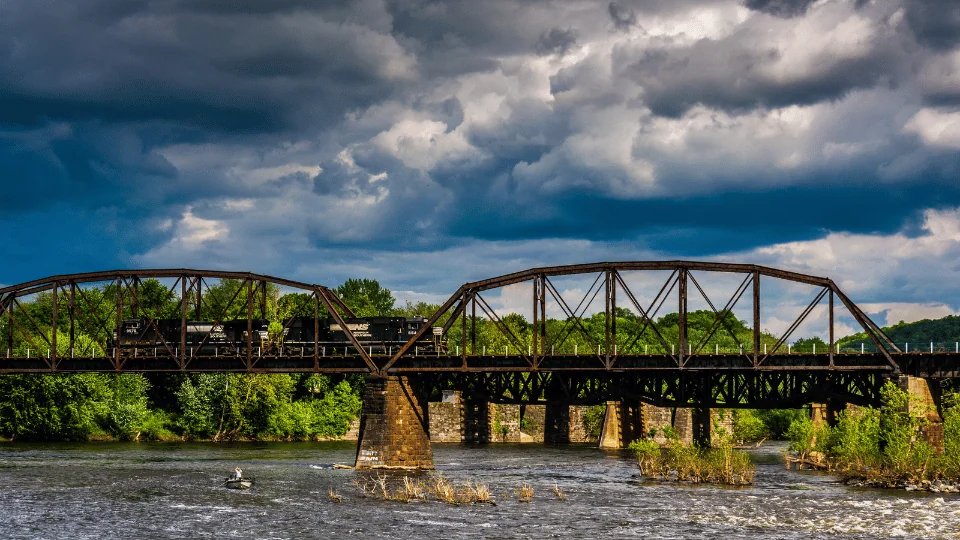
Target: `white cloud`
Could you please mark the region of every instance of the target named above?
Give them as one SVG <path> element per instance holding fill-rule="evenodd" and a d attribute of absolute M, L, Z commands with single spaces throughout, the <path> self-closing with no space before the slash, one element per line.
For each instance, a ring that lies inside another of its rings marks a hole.
<path fill-rule="evenodd" d="M 933 108 L 922 108 L 903 127 L 904 132 L 918 135 L 927 145 L 956 149 L 960 149 L 960 111 L 944 110 Z"/>

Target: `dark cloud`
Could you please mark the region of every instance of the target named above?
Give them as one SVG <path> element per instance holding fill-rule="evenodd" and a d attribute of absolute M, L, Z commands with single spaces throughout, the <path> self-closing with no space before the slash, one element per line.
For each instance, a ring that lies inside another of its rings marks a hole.
<path fill-rule="evenodd" d="M 354 278 L 358 263 L 418 277 L 396 280 L 410 287 L 428 287 L 446 250 L 462 256 L 462 246 L 487 246 L 452 262 L 466 272 L 480 272 L 469 265 L 526 264 L 531 257 L 561 263 L 580 254 L 650 253 L 702 256 L 824 236 L 830 231 L 924 235 L 922 209 L 958 206 L 956 149 L 930 150 L 900 130 L 922 104 L 956 104 L 950 76 L 930 58 L 957 46 L 956 3 L 904 1 L 907 25 L 891 24 L 900 3 L 749 0 L 748 7 L 789 21 L 754 13 L 742 21 L 742 0 L 620 0 L 610 4 L 500 0 L 485 3 L 429 0 L 308 2 L 92 0 L 81 5 L 49 1 L 0 4 L 0 224 L 4 225 L 5 282 L 50 273 L 146 263 L 252 268 L 317 281 L 316 264 L 336 265 L 335 276 Z M 698 24 L 701 9 L 714 24 Z M 554 241 L 571 251 L 550 252 Z M 802 107 L 822 102 L 826 112 Z M 521 247 L 497 253 L 499 244 Z M 576 252 L 577 244 L 600 246 Z"/>
<path fill-rule="evenodd" d="M 51 120 L 154 121 L 175 122 L 221 133 L 283 131 L 301 122 L 322 125 L 337 121 L 347 109 L 380 100 L 414 67 L 402 65 L 411 60 L 388 32 L 352 24 L 332 8 L 330 13 L 305 8 L 300 2 L 271 2 L 252 12 L 232 2 L 227 9 L 218 3 L 163 3 L 102 1 L 82 6 L 43 2 L 8 5 L 0 19 L 0 70 L 7 75 L 0 82 L 0 122 L 33 125 Z"/>
<path fill-rule="evenodd" d="M 624 74 L 643 87 L 643 98 L 657 115 L 678 116 L 697 104 L 734 111 L 808 104 L 837 99 L 856 89 L 872 88 L 879 85 L 895 85 L 909 68 L 910 57 L 893 42 L 876 37 L 865 38 L 869 49 L 852 54 L 843 51 L 831 52 L 829 48 L 820 53 L 798 53 L 796 46 L 758 39 L 755 29 L 744 29 L 720 39 L 701 39 L 686 47 L 648 47 L 640 51 L 629 47 L 615 52 L 614 63 L 622 67 Z M 820 38 L 811 34 L 810 39 Z"/>
<path fill-rule="evenodd" d="M 553 54 L 563 55 L 576 44 L 577 36 L 576 30 L 571 28 L 563 29 L 557 28 L 553 28 L 548 31 L 543 33 L 538 40 L 536 47 L 537 52 L 542 55 Z"/>
<path fill-rule="evenodd" d="M 926 46 L 939 50 L 947 50 L 960 45 L 960 3 L 955 0 L 905 0 L 906 14 L 906 19 L 917 41 Z"/>
<path fill-rule="evenodd" d="M 762 12 L 779 17 L 786 18 L 796 17 L 805 14 L 810 5 L 817 0 L 745 0 L 744 5 L 749 9 Z"/>
<path fill-rule="evenodd" d="M 624 30 L 636 25 L 637 23 L 637 17 L 635 11 L 632 9 L 619 2 L 611 2 L 608 6 L 608 12 L 612 21 L 617 29 Z"/>

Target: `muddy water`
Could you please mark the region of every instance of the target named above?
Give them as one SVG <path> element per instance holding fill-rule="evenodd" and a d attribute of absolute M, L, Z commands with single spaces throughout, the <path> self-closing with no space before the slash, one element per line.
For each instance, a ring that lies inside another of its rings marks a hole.
<path fill-rule="evenodd" d="M 758 466 L 755 486 L 747 488 L 699 487 L 641 482 L 636 476 L 636 468 L 629 456 L 581 446 L 496 445 L 492 446 L 434 445 L 436 467 L 456 483 L 469 479 L 489 484 L 498 505 L 454 507 L 438 503 L 392 503 L 361 497 L 351 485 L 357 472 L 330 468 L 333 463 L 352 463 L 354 445 L 339 443 L 292 443 L 223 445 L 195 444 L 29 444 L 0 444 L 0 538 L 28 539 L 197 538 L 245 538 L 282 539 L 343 537 L 372 538 L 389 536 L 405 540 L 441 538 L 597 538 L 734 538 L 960 538 L 960 497 L 847 488 L 828 475 L 784 470 L 777 446 L 769 446 L 753 453 Z M 222 480 L 236 464 L 258 482 L 250 492 L 223 489 Z M 535 499 L 529 504 L 517 502 L 513 492 L 523 481 L 534 487 Z M 567 501 L 558 501 L 550 490 L 555 483 L 567 493 Z M 332 488 L 345 498 L 342 504 L 331 503 L 326 493 Z"/>

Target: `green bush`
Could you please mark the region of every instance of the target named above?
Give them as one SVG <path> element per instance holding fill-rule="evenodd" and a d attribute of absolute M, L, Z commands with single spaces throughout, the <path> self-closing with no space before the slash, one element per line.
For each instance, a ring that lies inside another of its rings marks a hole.
<path fill-rule="evenodd" d="M 595 438 L 599 438 L 600 437 L 606 412 L 607 406 L 605 404 L 588 407 L 584 412 L 583 418 L 585 429 L 588 435 Z"/>
<path fill-rule="evenodd" d="M 747 409 L 736 409 L 732 411 L 733 429 L 733 436 L 736 441 L 758 441 L 764 438 L 768 437 L 768 429 L 764 422 L 755 411 Z"/>
<path fill-rule="evenodd" d="M 161 410 L 150 410 L 143 419 L 141 426 L 140 439 L 151 441 L 173 441 L 180 440 L 180 437 L 172 430 L 176 428 L 176 423 L 170 414 Z"/>
<path fill-rule="evenodd" d="M 641 474 L 646 475 L 658 463 L 661 458 L 661 449 L 658 443 L 650 439 L 640 439 L 630 443 L 628 449 L 632 451 L 637 458 Z"/>
<path fill-rule="evenodd" d="M 946 476 L 957 479 L 960 474 L 960 413 L 949 397 L 945 401 L 946 406 L 944 411 L 945 453 L 941 456 L 936 455 L 931 445 L 924 440 L 923 429 L 927 423 L 925 411 L 911 400 L 916 399 L 889 381 L 881 390 L 882 406 L 878 409 L 867 407 L 859 407 L 842 411 L 835 426 L 823 425 L 815 429 L 811 420 L 804 418 L 797 419 L 791 424 L 788 434 L 791 442 L 789 450 L 804 458 L 812 451 L 822 452 L 827 467 L 886 481 L 905 481 L 914 482 Z"/>

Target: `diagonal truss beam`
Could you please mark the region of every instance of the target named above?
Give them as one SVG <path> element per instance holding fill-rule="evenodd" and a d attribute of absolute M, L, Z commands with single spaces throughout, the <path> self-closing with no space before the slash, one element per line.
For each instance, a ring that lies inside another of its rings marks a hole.
<path fill-rule="evenodd" d="M 792 334 L 820 302 L 830 289 L 824 286 L 819 292 L 797 319 L 791 325 L 788 329 L 775 344 L 771 351 L 758 362 L 758 366 L 763 364 L 770 356 L 776 353 L 789 338 Z"/>
<path fill-rule="evenodd" d="M 648 310 L 644 310 L 633 293 L 627 285 L 620 274 L 617 271 L 615 275 L 617 281 L 627 295 L 632 304 L 637 310 L 643 320 L 643 325 L 640 330 L 634 338 L 631 345 L 639 339 L 648 327 L 652 330 L 666 353 L 669 348 L 669 344 L 660 332 L 652 318 L 648 313 Z M 651 304 L 650 308 L 655 304 L 666 289 L 668 283 L 672 281 L 676 273 L 672 273 L 668 278 Z M 671 358 L 679 364 L 677 357 L 671 353 Z M 670 296 L 668 291 L 667 296 Z"/>
<path fill-rule="evenodd" d="M 753 278 L 754 275 L 748 274 L 727 302 L 723 309 L 718 311 L 704 290 L 695 278 L 690 272 L 689 277 L 715 315 L 715 319 L 706 333 L 693 349 L 693 354 L 697 354 L 702 348 L 713 336 L 720 327 L 723 327 L 738 346 L 738 349 L 742 348 L 742 344 L 736 335 L 729 326 L 728 317 L 732 312 L 732 310 L 745 293 Z"/>

